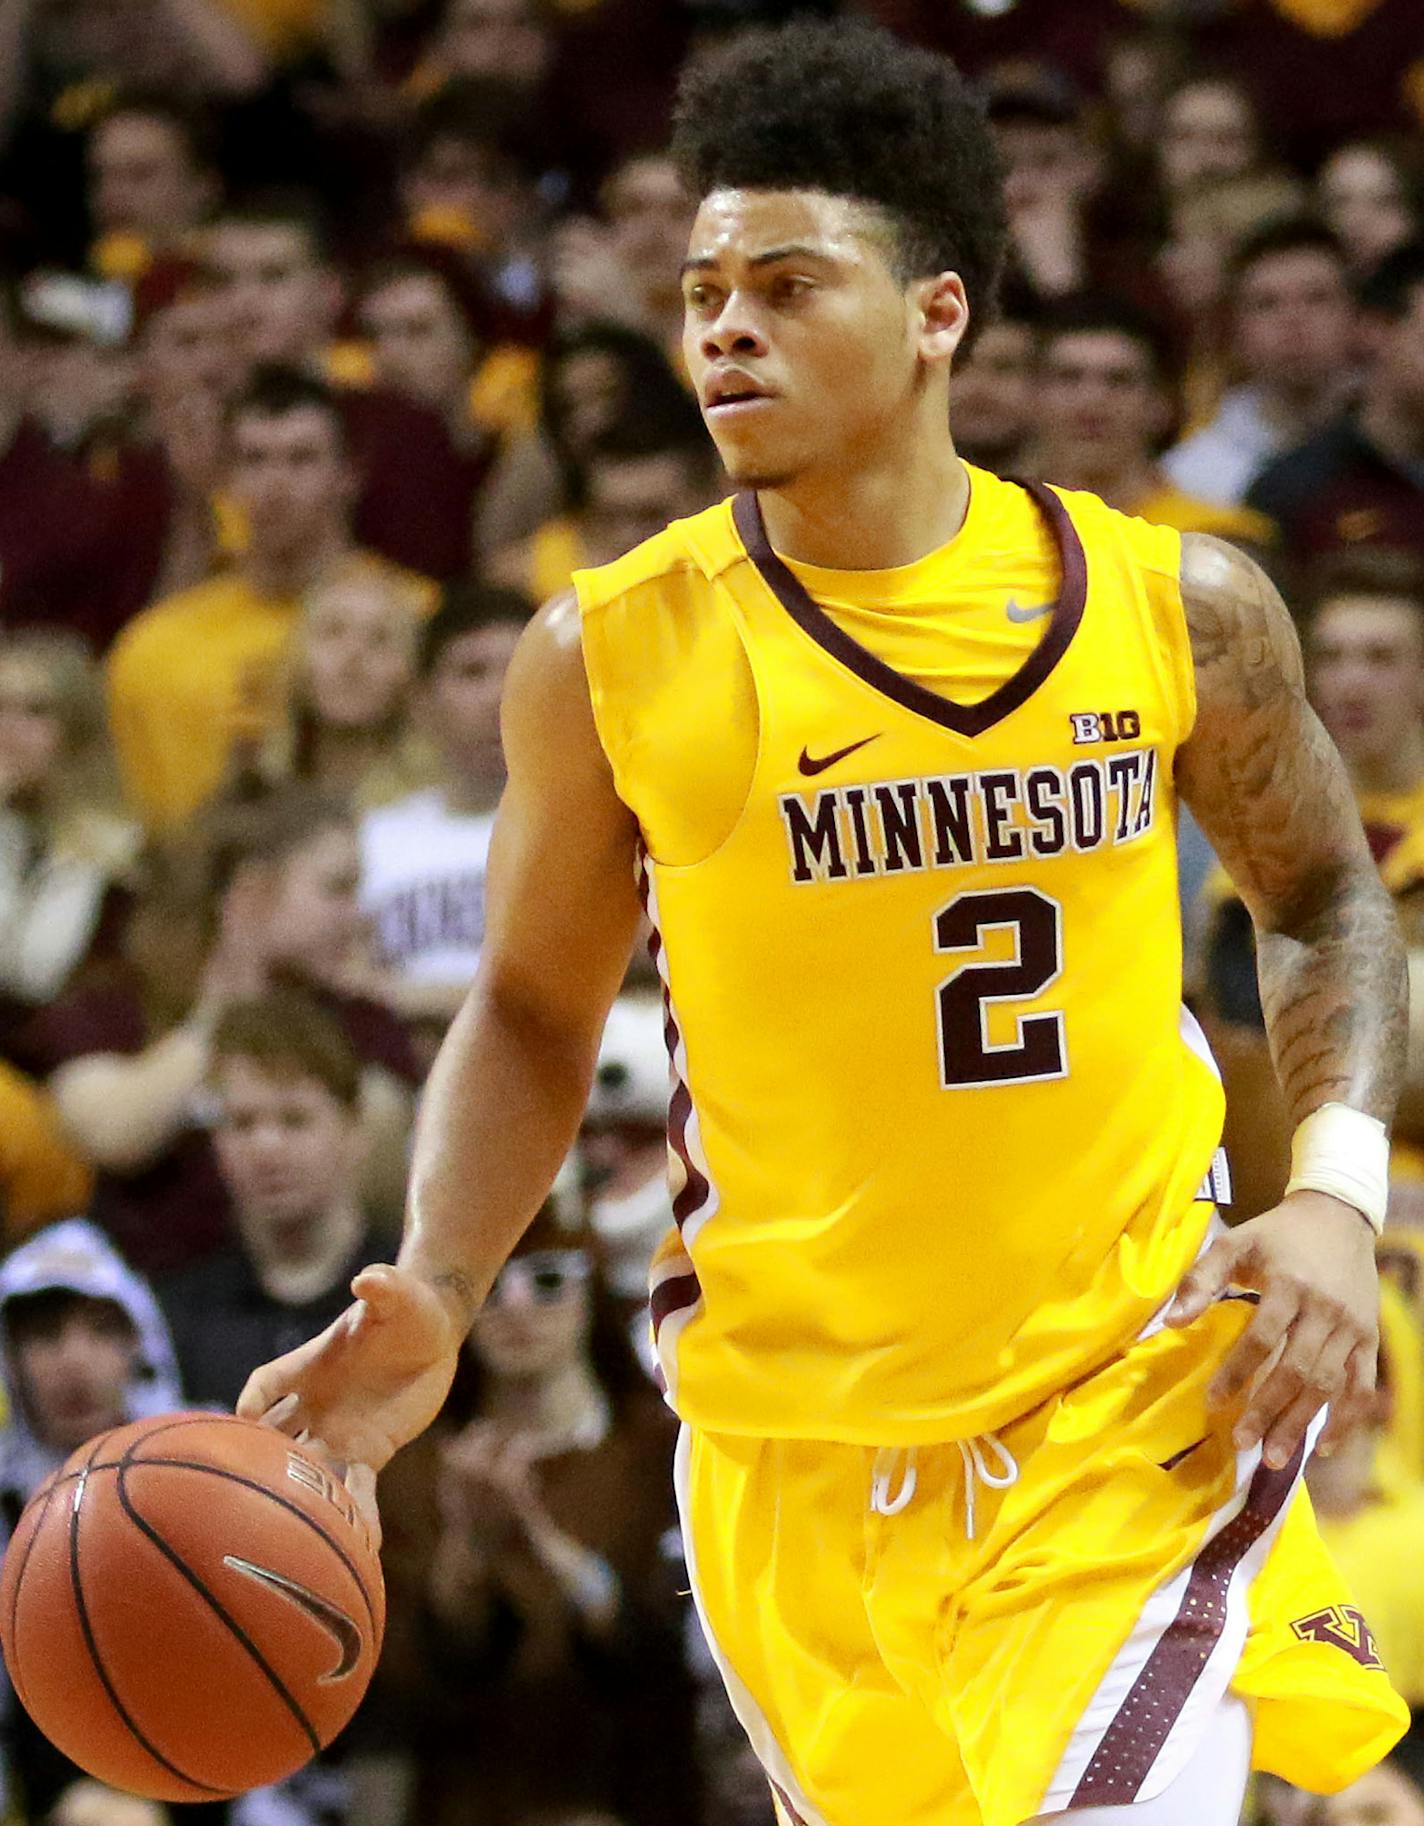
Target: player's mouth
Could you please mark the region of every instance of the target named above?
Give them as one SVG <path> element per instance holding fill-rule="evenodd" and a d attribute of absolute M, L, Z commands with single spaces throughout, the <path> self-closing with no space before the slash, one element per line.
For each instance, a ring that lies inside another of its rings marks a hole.
<path fill-rule="evenodd" d="M 708 378 L 703 388 L 703 404 L 708 417 L 721 422 L 746 415 L 770 404 L 776 396 L 771 390 L 743 371 L 728 369 L 715 373 Z"/>

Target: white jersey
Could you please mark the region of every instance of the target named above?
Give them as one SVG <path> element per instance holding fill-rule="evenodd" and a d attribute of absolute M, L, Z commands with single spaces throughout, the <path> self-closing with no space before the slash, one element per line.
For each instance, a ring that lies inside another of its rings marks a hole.
<path fill-rule="evenodd" d="M 366 813 L 359 829 L 362 859 L 361 905 L 373 925 L 379 961 L 410 983 L 463 985 L 474 976 L 484 932 L 485 878 L 494 814 L 450 811 L 443 790 L 432 787 Z"/>

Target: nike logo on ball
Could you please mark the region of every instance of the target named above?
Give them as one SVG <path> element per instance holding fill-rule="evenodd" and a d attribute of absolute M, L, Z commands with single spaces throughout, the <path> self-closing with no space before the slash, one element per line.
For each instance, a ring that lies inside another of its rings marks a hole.
<path fill-rule="evenodd" d="M 306 1587 L 284 1575 L 235 1555 L 225 1555 L 224 1564 L 277 1592 L 305 1613 L 332 1638 L 339 1652 L 337 1664 L 331 1671 L 319 1677 L 321 1684 L 334 1683 L 347 1677 L 358 1664 L 364 1640 L 359 1625 L 343 1611 Z"/>
<path fill-rule="evenodd" d="M 1034 606 L 1022 607 L 1014 598 L 1010 598 L 1006 606 L 1006 612 L 1009 620 L 1016 623 L 1028 623 L 1052 612 L 1056 605 L 1052 602 Z"/>
<path fill-rule="evenodd" d="M 879 738 L 879 733 L 852 743 L 825 756 L 813 759 L 803 746 L 798 763 L 799 772 L 805 776 L 817 775 Z"/>

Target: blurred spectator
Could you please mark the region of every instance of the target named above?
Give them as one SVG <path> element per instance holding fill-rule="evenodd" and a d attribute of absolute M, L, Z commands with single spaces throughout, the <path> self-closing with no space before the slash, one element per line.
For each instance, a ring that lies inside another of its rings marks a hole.
<path fill-rule="evenodd" d="M 1174 420 L 1166 353 L 1160 336 L 1148 319 L 1115 301 L 1067 300 L 1046 318 L 1040 332 L 1036 395 L 1037 440 L 1033 455 L 1033 472 L 1062 487 L 1092 489 L 1118 510 L 1164 525 L 1262 544 L 1271 540 L 1270 524 L 1258 514 L 1201 500 L 1175 487 L 1160 468 L 1157 455 Z"/>
<path fill-rule="evenodd" d="M 531 120 L 518 83 L 491 77 L 452 82 L 424 104 L 411 130 L 402 161 L 399 194 L 410 239 L 453 249 L 464 257 L 494 311 L 499 334 L 535 340 L 547 326 L 548 305 L 543 267 L 542 233 L 549 210 L 540 188 L 542 159 L 531 135 Z"/>
<path fill-rule="evenodd" d="M 989 89 L 989 116 L 1005 171 L 1005 192 L 1015 269 L 1037 298 L 1055 298 L 1087 289 L 1093 280 L 1088 208 L 1103 179 L 1101 159 L 1088 130 L 1083 101 L 1068 82 L 1050 69 L 1003 74 Z"/>
<path fill-rule="evenodd" d="M 1417 1758 L 1406 1745 L 1337 1795 L 1326 1797 L 1318 1803 L 1305 1826 L 1424 1826 L 1424 1785 L 1418 1777 Z"/>
<path fill-rule="evenodd" d="M 0 1366 L 6 1410 L 0 1442 L 0 1538 L 8 1538 L 30 1496 L 52 1472 L 97 1434 L 122 1423 L 176 1409 L 182 1400 L 170 1337 L 152 1293 L 91 1224 L 77 1219 L 49 1226 L 13 1252 L 0 1267 Z M 7 1705 L 0 1734 L 7 1770 L 17 1783 L 26 1819 L 42 1820 L 80 1773 L 42 1738 L 19 1705 Z"/>
<path fill-rule="evenodd" d="M 495 1282 L 468 1345 L 468 1387 L 458 1385 L 444 1424 L 393 1461 L 381 1480 L 393 1614 L 405 1627 L 389 1630 L 383 1676 L 409 1707 L 419 1760 L 413 1816 L 436 1826 L 531 1826 L 537 1821 L 663 1822 L 670 1811 L 698 1818 L 688 1684 L 682 1659 L 676 1579 L 660 1548 L 672 1518 L 661 1481 L 672 1446 L 670 1419 L 627 1348 L 621 1327 L 607 1309 L 584 1230 L 547 1205 Z"/>
<path fill-rule="evenodd" d="M 1006 302 L 999 315 L 980 331 L 967 360 L 955 371 L 952 428 L 956 449 L 964 460 L 1005 476 L 1018 473 L 1025 459 L 1035 417 L 1036 329 L 1025 307 Z"/>
<path fill-rule="evenodd" d="M 694 403 L 685 395 L 679 424 L 663 426 L 635 417 L 605 434 L 586 458 L 573 467 L 570 479 L 575 504 L 570 511 L 546 521 L 529 540 L 494 554 L 488 568 L 490 579 L 513 586 L 540 603 L 567 588 L 576 569 L 607 563 L 661 530 L 670 520 L 698 511 L 715 499 L 718 464 Z"/>
<path fill-rule="evenodd" d="M 680 368 L 683 307 L 680 273 L 696 208 L 684 192 L 671 158 L 659 153 L 638 152 L 620 162 L 605 180 L 600 195 L 602 221 L 585 218 L 568 221 L 558 232 L 553 277 L 560 323 L 565 328 L 593 322 L 619 321 L 652 338 Z"/>
<path fill-rule="evenodd" d="M 412 1097 L 421 1072 L 404 1027 L 385 1006 L 364 992 L 372 974 L 363 961 L 364 932 L 356 900 L 359 860 L 349 811 L 306 790 L 291 789 L 265 803 L 225 814 L 205 845 L 151 858 L 149 883 L 129 922 L 123 964 L 102 983 L 64 997 L 34 1022 L 27 1036 L 70 1133 L 99 1174 L 92 1211 L 133 1262 L 155 1273 L 210 1255 L 228 1236 L 228 1202 L 213 1158 L 204 1093 L 214 1027 L 227 1006 L 280 986 L 298 986 L 337 1020 L 361 1063 L 365 1185 L 372 1210 L 386 1216 L 400 1207 Z"/>
<path fill-rule="evenodd" d="M 343 279 L 330 259 L 320 210 L 313 199 L 290 191 L 258 197 L 241 207 L 226 209 L 202 236 L 203 255 L 218 277 L 234 350 L 249 367 L 275 362 L 303 370 L 333 383 L 349 441 L 355 474 L 354 525 L 361 542 L 383 557 L 441 579 L 461 574 L 471 561 L 474 498 L 488 463 L 485 454 L 456 448 L 441 412 L 386 388 L 373 386 L 369 351 L 335 339 L 344 303 Z"/>
<path fill-rule="evenodd" d="M 492 585 L 454 587 L 420 633 L 418 722 L 433 751 L 436 777 L 429 785 L 367 812 L 360 824 L 362 860 L 361 903 L 372 927 L 389 999 L 407 1018 L 428 1021 L 442 1031 L 464 998 L 474 975 L 483 938 L 485 875 L 495 805 L 505 780 L 498 709 L 505 672 L 534 605 L 518 592 Z"/>
<path fill-rule="evenodd" d="M 28 406 L 28 369 L 22 342 L 19 299 L 14 287 L 0 278 L 0 627 L 41 626 L 67 628 L 100 647 L 112 631 L 115 578 L 123 569 L 122 529 L 116 529 L 104 492 L 79 464 L 58 451 Z"/>
<path fill-rule="evenodd" d="M 1232 260 L 1230 298 L 1232 332 L 1229 343 L 1239 382 L 1224 395 L 1213 418 L 1168 452 L 1161 466 L 1171 481 L 1190 494 L 1221 505 L 1239 505 L 1251 483 L 1271 458 L 1305 441 L 1341 408 L 1356 382 L 1352 365 L 1354 314 L 1342 252 L 1330 232 L 1307 217 L 1274 221 L 1246 238 Z"/>
<path fill-rule="evenodd" d="M 609 1291 L 623 1312 L 637 1354 L 651 1376 L 653 1360 L 647 1305 L 653 1254 L 673 1226 L 672 1196 L 668 1181 L 668 1134 L 669 1070 L 661 994 L 624 992 L 612 1005 L 602 1038 L 590 1096 L 578 1144 L 579 1163 L 589 1188 L 589 1215 Z"/>
<path fill-rule="evenodd" d="M 231 1203 L 235 1237 L 209 1259 L 159 1283 L 188 1397 L 231 1408 L 253 1368 L 323 1330 L 349 1303 L 349 1283 L 358 1269 L 381 1254 L 362 1207 L 361 1064 L 337 1020 L 309 998 L 287 992 L 234 1002 L 216 1019 L 207 1074 L 214 1098 L 213 1133 L 219 1166 Z"/>
<path fill-rule="evenodd" d="M 123 287 L 62 271 L 42 270 L 29 275 L 21 290 L 21 341 L 26 360 L 29 407 L 55 448 L 81 459 L 92 476 L 110 467 L 109 452 L 121 436 L 131 388 L 131 366 L 124 348 L 129 310 Z"/>
<path fill-rule="evenodd" d="M 247 523 L 247 540 L 234 568 L 146 610 L 125 629 L 109 660 L 110 718 L 122 773 L 132 803 L 155 830 L 178 826 L 220 785 L 237 741 L 251 741 L 272 726 L 279 710 L 282 663 L 305 593 L 319 582 L 347 573 L 372 575 L 395 590 L 420 595 L 418 581 L 354 546 L 350 524 L 355 481 L 340 408 L 329 389 L 291 369 L 261 369 L 229 409 L 226 440 L 228 493 Z"/>
<path fill-rule="evenodd" d="M 416 77 L 416 87 L 430 92 L 441 83 L 453 79 L 497 79 L 511 83 L 529 100 L 537 96 L 551 69 L 555 50 L 552 9 L 537 0 L 442 0 L 437 27 L 430 42 L 428 64 Z"/>
<path fill-rule="evenodd" d="M 1167 97 L 1157 147 L 1160 179 L 1168 209 L 1210 186 L 1257 172 L 1264 161 L 1262 127 L 1250 90 L 1242 80 L 1228 74 L 1195 72 L 1185 76 Z"/>
<path fill-rule="evenodd" d="M 58 996 L 86 960 L 113 950 L 126 880 L 137 853 L 139 833 L 121 809 L 116 772 L 105 726 L 102 687 L 93 661 L 75 638 L 35 631 L 0 638 L 0 1055 L 10 1048 L 30 1011 Z"/>
<path fill-rule="evenodd" d="M 92 1174 L 66 1138 L 51 1098 L 40 1087 L 0 1060 L 0 1239 L 7 1248 L 41 1225 L 87 1209 L 92 1188 Z"/>
<path fill-rule="evenodd" d="M 1421 200 L 1421 176 L 1417 164 L 1397 142 L 1379 139 L 1349 141 L 1332 152 L 1317 173 L 1316 188 L 1320 211 L 1344 249 L 1356 277 L 1363 279 L 1390 253 L 1419 237 L 1424 228 L 1424 204 Z"/>
<path fill-rule="evenodd" d="M 479 419 L 476 386 L 487 346 L 478 318 L 477 300 L 470 285 L 457 283 L 453 273 L 426 255 L 411 253 L 380 261 L 364 274 L 354 297 L 354 319 L 370 349 L 374 379 L 380 385 L 442 413 L 454 441 L 466 449 L 481 450 L 488 446 L 491 429 Z"/>
<path fill-rule="evenodd" d="M 515 439 L 489 485 L 481 510 L 481 546 L 493 551 L 530 536 L 546 520 L 581 499 L 583 467 L 598 443 L 619 425 L 638 421 L 648 437 L 664 426 L 671 437 L 694 439 L 685 387 L 665 352 L 648 336 L 619 323 L 595 322 L 555 334 L 538 367 L 538 431 Z"/>
<path fill-rule="evenodd" d="M 74 1781 L 59 1795 L 47 1816 L 46 1826 L 171 1826 L 171 1816 L 161 1804 L 119 1791 L 86 1777 Z"/>
<path fill-rule="evenodd" d="M 1291 557 L 1303 562 L 1339 547 L 1369 542 L 1406 548 L 1424 556 L 1424 242 L 1415 242 L 1386 257 L 1361 290 L 1362 337 L 1366 345 L 1367 369 L 1359 403 L 1293 451 L 1278 458 L 1256 479 L 1246 500 L 1280 525 Z"/>
<path fill-rule="evenodd" d="M 89 218 L 96 238 L 90 252 L 90 267 L 103 278 L 133 283 L 164 254 L 185 251 L 188 236 L 206 218 L 217 198 L 217 177 L 198 116 L 166 97 L 133 95 L 121 101 L 91 128 L 87 148 Z"/>
<path fill-rule="evenodd" d="M 372 572 L 349 572 L 318 582 L 307 594 L 288 662 L 288 682 L 284 710 L 274 727 L 259 742 L 238 744 L 230 789 L 239 797 L 293 782 L 304 782 L 360 807 L 399 795 L 423 769 L 409 718 L 421 604 L 410 590 Z"/>

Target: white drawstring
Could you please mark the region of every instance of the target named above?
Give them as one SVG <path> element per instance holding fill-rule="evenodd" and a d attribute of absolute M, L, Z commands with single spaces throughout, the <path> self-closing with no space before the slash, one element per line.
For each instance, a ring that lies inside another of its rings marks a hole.
<path fill-rule="evenodd" d="M 997 1435 L 990 1433 L 956 1442 L 963 1464 L 965 1492 L 965 1539 L 974 1540 L 976 1523 L 975 1494 L 976 1481 L 992 1489 L 1006 1490 L 1017 1483 L 1021 1470 L 1012 1453 Z M 905 1510 L 913 1499 L 917 1485 L 916 1449 L 887 1447 L 877 1453 L 872 1469 L 870 1509 L 883 1517 L 893 1517 Z M 987 1454 L 991 1450 L 997 1456 L 998 1470 L 991 1469 Z M 898 1474 L 899 1487 L 892 1496 L 890 1487 Z"/>
<path fill-rule="evenodd" d="M 1018 1482 L 1019 1467 L 1012 1454 L 996 1434 L 986 1434 L 957 1442 L 963 1463 L 965 1484 L 965 1538 L 971 1541 L 975 1539 L 975 1486 L 976 1478 L 989 1488 L 1008 1489 Z M 985 1459 L 984 1448 L 990 1444 L 999 1456 L 1001 1470 L 997 1473 L 991 1471 Z"/>
<path fill-rule="evenodd" d="M 906 1449 L 887 1447 L 878 1452 L 872 1470 L 870 1506 L 872 1511 L 886 1517 L 892 1517 L 902 1512 L 914 1497 L 917 1481 L 916 1453 L 913 1448 Z M 891 1479 L 903 1455 L 905 1463 L 899 1490 L 893 1498 L 889 1495 Z"/>

